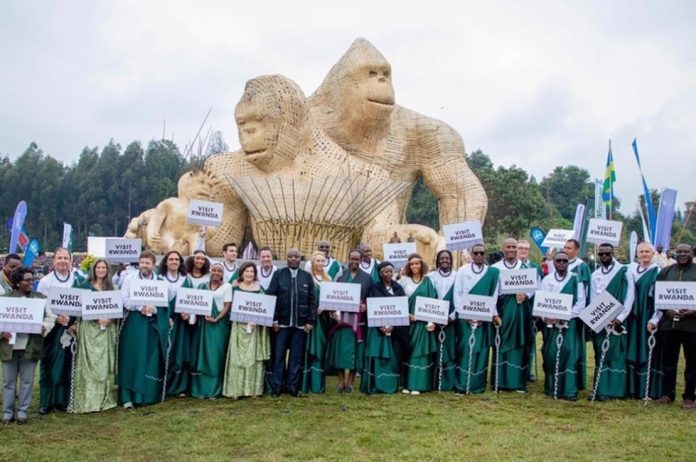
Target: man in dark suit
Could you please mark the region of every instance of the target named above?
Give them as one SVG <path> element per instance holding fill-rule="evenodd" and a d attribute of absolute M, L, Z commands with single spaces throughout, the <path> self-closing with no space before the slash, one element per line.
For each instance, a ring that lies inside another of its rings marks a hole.
<path fill-rule="evenodd" d="M 287 254 L 287 267 L 275 272 L 266 293 L 277 297 L 274 318 L 271 359 L 272 369 L 272 395 L 277 398 L 284 387 L 289 394 L 295 397 L 299 397 L 300 377 L 306 338 L 316 322 L 318 303 L 312 276 L 300 268 L 301 253 L 296 249 L 290 249 Z M 285 357 L 289 349 L 289 359 L 286 365 Z"/>

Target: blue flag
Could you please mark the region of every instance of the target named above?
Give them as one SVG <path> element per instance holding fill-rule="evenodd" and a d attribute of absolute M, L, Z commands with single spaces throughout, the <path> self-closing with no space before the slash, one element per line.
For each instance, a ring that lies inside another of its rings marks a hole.
<path fill-rule="evenodd" d="M 641 175 L 645 199 L 648 215 L 648 230 L 652 238 L 652 243 L 655 244 L 655 230 L 657 218 L 649 189 L 643 173 L 638 151 L 637 142 L 637 138 L 634 138 L 632 145 L 635 156 L 639 169 Z"/>
<path fill-rule="evenodd" d="M 537 247 L 538 247 L 542 254 L 544 257 L 548 251 L 548 247 L 544 247 L 541 245 L 546 237 L 546 233 L 541 228 L 537 227 L 531 228 L 529 233 L 530 237 Z"/>
<path fill-rule="evenodd" d="M 676 204 L 677 191 L 672 189 L 663 189 L 661 196 L 657 220 L 653 233 L 653 238 L 655 246 L 661 245 L 666 249 L 670 248 L 671 235 L 674 216 L 674 212 Z"/>
<path fill-rule="evenodd" d="M 36 239 L 32 239 L 27 246 L 25 252 L 25 257 L 23 263 L 25 267 L 30 267 L 33 262 L 38 255 L 40 250 L 40 244 Z"/>

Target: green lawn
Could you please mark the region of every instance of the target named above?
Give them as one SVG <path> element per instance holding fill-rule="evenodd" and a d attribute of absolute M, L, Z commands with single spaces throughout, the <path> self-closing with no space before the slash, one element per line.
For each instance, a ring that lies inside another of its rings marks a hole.
<path fill-rule="evenodd" d="M 336 380 L 328 379 L 328 393 L 296 399 L 284 396 L 278 400 L 266 397 L 236 401 L 226 399 L 204 400 L 173 398 L 159 405 L 125 411 L 120 408 L 98 414 L 81 415 L 53 414 L 40 420 L 36 413 L 38 390 L 36 386 L 31 418 L 27 426 L 0 427 L 0 461 L 39 460 L 199 460 L 244 459 L 248 460 L 307 459 L 398 459 L 541 460 L 696 460 L 696 414 L 683 411 L 678 403 L 662 407 L 652 404 L 646 408 L 639 401 L 588 402 L 586 392 L 578 402 L 555 401 L 543 395 L 541 383 L 531 384 L 529 394 L 506 393 L 496 396 L 492 393 L 462 397 L 447 393 L 439 394 L 375 396 L 334 394 Z M 681 379 L 677 388 L 680 394 L 683 384 Z"/>

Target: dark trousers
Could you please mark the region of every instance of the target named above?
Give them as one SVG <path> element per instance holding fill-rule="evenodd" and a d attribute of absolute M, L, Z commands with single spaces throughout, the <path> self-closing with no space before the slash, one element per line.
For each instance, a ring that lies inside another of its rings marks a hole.
<path fill-rule="evenodd" d="M 676 377 L 677 375 L 677 367 L 680 349 L 683 345 L 685 360 L 685 368 L 684 372 L 685 382 L 684 394 L 682 396 L 684 400 L 695 401 L 696 379 L 696 332 L 689 332 L 677 330 L 661 331 L 661 340 L 663 356 L 662 360 L 663 382 L 663 394 L 675 400 Z"/>
<path fill-rule="evenodd" d="M 272 365 L 272 386 L 274 394 L 280 394 L 283 388 L 284 377 L 286 378 L 285 389 L 290 394 L 297 394 L 299 391 L 301 372 L 303 363 L 305 342 L 306 336 L 304 330 L 293 327 L 281 328 L 273 337 L 271 361 Z M 286 366 L 286 354 L 289 348 L 289 359 Z"/>

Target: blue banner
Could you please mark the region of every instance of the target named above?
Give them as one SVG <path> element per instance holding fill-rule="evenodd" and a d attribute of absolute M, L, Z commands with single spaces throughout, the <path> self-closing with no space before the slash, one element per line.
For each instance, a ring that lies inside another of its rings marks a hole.
<path fill-rule="evenodd" d="M 541 252 L 542 256 L 545 256 L 548 251 L 548 247 L 542 247 L 541 243 L 542 244 L 546 236 L 546 232 L 544 232 L 541 228 L 537 227 L 531 228 L 529 233 L 530 237 L 535 244 Z"/>
<path fill-rule="evenodd" d="M 655 244 L 656 226 L 657 217 L 655 211 L 650 192 L 643 173 L 637 146 L 637 138 L 634 138 L 632 145 L 635 156 L 639 169 L 641 175 L 644 194 L 648 215 L 648 230 L 652 237 L 653 244 Z"/>
<path fill-rule="evenodd" d="M 674 216 L 674 212 L 676 204 L 677 191 L 672 189 L 664 189 L 661 196 L 656 223 L 654 231 L 654 243 L 656 247 L 661 245 L 666 249 L 670 249 L 672 227 Z"/>
<path fill-rule="evenodd" d="M 15 253 L 17 248 L 24 223 L 27 213 L 27 206 L 25 201 L 20 201 L 16 208 L 14 216 L 12 220 L 11 230 L 10 228 L 11 236 L 10 243 L 8 253 Z"/>
<path fill-rule="evenodd" d="M 40 244 L 36 239 L 32 239 L 27 246 L 25 251 L 24 266 L 29 267 L 33 262 L 38 255 L 40 250 Z"/>

